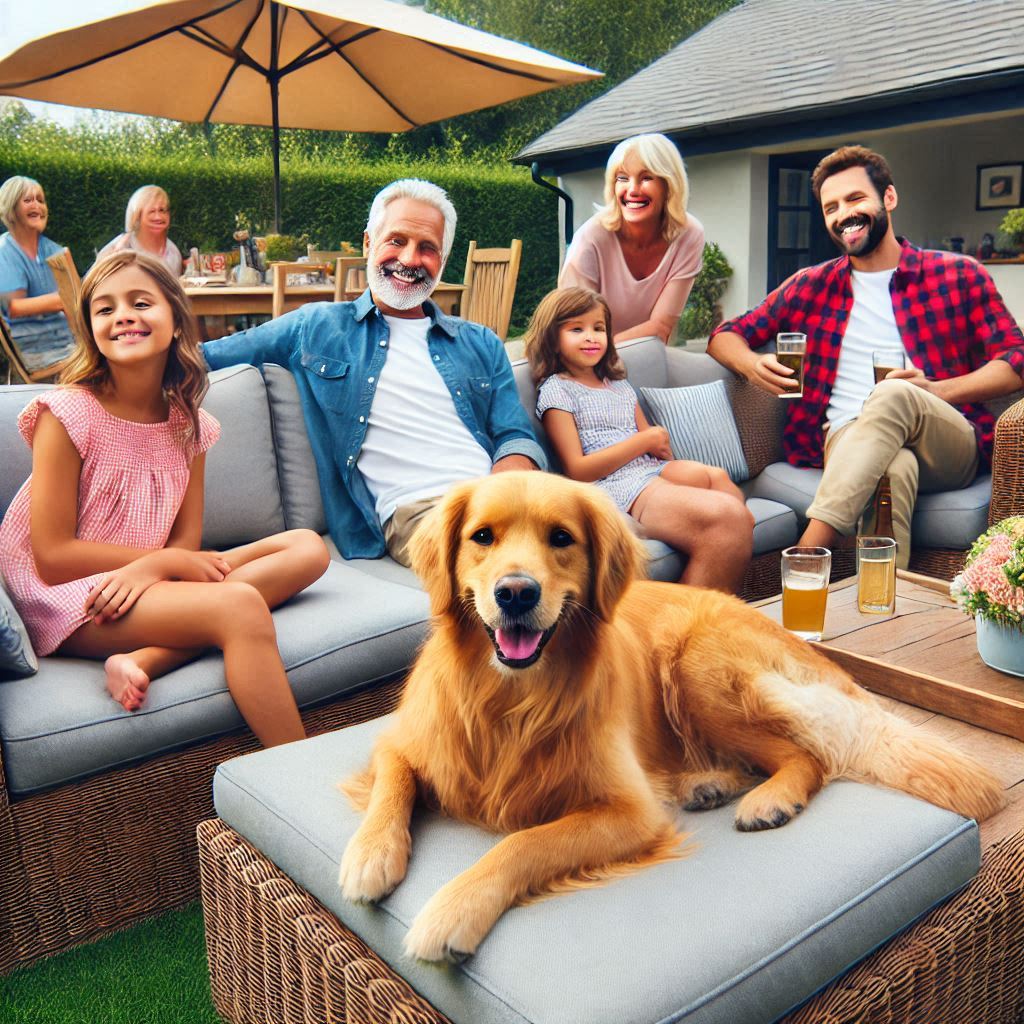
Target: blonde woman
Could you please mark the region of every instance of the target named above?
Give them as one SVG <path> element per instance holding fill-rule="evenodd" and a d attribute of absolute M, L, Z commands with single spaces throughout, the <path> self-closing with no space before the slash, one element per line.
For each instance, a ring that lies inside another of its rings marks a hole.
<path fill-rule="evenodd" d="M 13 176 L 0 185 L 0 219 L 8 230 L 0 235 L 0 313 L 8 322 L 11 334 L 28 369 L 34 371 L 58 362 L 69 355 L 74 345 L 52 271 L 45 258 L 62 251 L 62 247 L 44 235 L 48 219 L 48 209 L 44 192 L 38 182 L 26 176 Z"/>
<path fill-rule="evenodd" d="M 688 182 L 684 164 L 676 146 L 662 134 L 643 134 L 624 140 L 613 150 L 606 167 L 604 195 L 605 205 L 575 233 L 559 278 L 559 287 L 584 286 L 605 296 L 617 329 L 614 341 L 655 335 L 667 344 L 703 263 L 704 231 L 700 221 L 687 212 Z"/>
<path fill-rule="evenodd" d="M 113 252 L 128 249 L 145 252 L 163 261 L 175 276 L 181 276 L 183 269 L 182 257 L 177 247 L 167 238 L 170 222 L 170 203 L 166 191 L 157 185 L 144 185 L 134 192 L 127 205 L 125 219 L 125 232 L 109 242 L 99 253 L 97 260 Z"/>

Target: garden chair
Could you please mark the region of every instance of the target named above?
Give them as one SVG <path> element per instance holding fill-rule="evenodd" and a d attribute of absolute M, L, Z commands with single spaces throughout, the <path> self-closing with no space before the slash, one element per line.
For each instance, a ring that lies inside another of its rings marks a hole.
<path fill-rule="evenodd" d="M 78 328 L 78 305 L 81 288 L 81 279 L 68 248 L 64 247 L 61 251 L 48 257 L 46 261 L 53 273 L 57 284 L 57 290 L 62 302 L 71 332 L 77 341 L 81 340 Z"/>
<path fill-rule="evenodd" d="M 286 295 L 289 289 L 288 280 L 289 275 L 314 273 L 323 268 L 308 262 L 282 262 L 271 262 L 272 274 L 272 319 L 280 316 L 286 311 L 285 306 Z"/>
<path fill-rule="evenodd" d="M 344 301 L 355 297 L 365 289 L 367 284 L 366 271 L 367 258 L 363 256 L 349 256 L 337 256 L 335 267 L 335 286 L 334 301 Z"/>
<path fill-rule="evenodd" d="M 464 279 L 465 288 L 460 311 L 461 318 L 489 327 L 504 342 L 507 336 L 521 258 L 522 244 L 521 239 L 512 239 L 511 246 L 507 248 L 478 249 L 475 239 L 469 242 Z"/>
<path fill-rule="evenodd" d="M 0 349 L 6 359 L 8 368 L 8 382 L 19 382 L 13 378 L 20 378 L 20 382 L 27 384 L 52 381 L 64 366 L 64 360 L 33 369 L 27 364 L 17 343 L 12 336 L 8 325 L 4 317 L 0 315 Z"/>

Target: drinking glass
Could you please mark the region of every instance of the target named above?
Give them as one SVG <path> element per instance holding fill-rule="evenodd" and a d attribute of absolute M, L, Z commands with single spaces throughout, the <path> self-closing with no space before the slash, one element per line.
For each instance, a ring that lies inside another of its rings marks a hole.
<path fill-rule="evenodd" d="M 782 583 L 782 614 L 783 624 L 786 629 L 807 640 L 822 640 L 831 564 L 831 550 L 823 547 L 793 546 L 783 550 L 781 567 Z"/>
<path fill-rule="evenodd" d="M 894 613 L 896 581 L 896 541 L 889 537 L 859 537 L 857 543 L 858 590 L 858 610 L 863 613 L 878 614 L 890 614 Z"/>
<path fill-rule="evenodd" d="M 778 333 L 776 341 L 776 358 L 779 363 L 795 371 L 792 379 L 799 381 L 798 389 L 791 391 L 785 391 L 778 396 L 785 399 L 803 398 L 804 384 L 804 370 L 806 350 L 806 335 L 802 333 L 788 332 L 790 333 Z"/>
<path fill-rule="evenodd" d="M 879 383 L 892 370 L 905 368 L 905 352 L 901 349 L 893 349 L 889 350 L 877 350 L 872 352 L 872 359 L 875 385 Z"/>

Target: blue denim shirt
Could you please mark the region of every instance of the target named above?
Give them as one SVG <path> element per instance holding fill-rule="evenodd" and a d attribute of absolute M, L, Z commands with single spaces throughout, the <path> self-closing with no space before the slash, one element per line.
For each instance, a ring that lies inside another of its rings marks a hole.
<path fill-rule="evenodd" d="M 284 316 L 241 333 L 203 344 L 203 354 L 211 370 L 245 362 L 257 366 L 271 362 L 288 368 L 296 380 L 319 477 L 328 528 L 344 558 L 379 557 L 386 552 L 383 532 L 374 510 L 374 500 L 357 465 L 379 376 L 387 355 L 390 329 L 367 291 L 354 302 L 310 303 Z M 513 372 L 501 341 L 486 327 L 444 315 L 429 301 L 424 307 L 429 317 L 428 347 L 433 361 L 448 388 L 459 417 L 494 462 L 513 454 L 525 455 L 545 470 L 546 460 L 519 399 Z"/>

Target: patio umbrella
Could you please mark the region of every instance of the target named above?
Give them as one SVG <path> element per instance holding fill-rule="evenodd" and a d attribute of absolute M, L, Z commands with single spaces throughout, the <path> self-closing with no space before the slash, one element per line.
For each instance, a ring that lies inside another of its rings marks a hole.
<path fill-rule="evenodd" d="M 388 0 L 159 0 L 138 9 L 105 17 L 96 15 L 102 4 L 90 4 L 90 22 L 59 28 L 18 48 L 0 60 L 0 95 L 195 122 L 234 123 L 272 127 L 276 230 L 280 213 L 279 131 L 281 127 L 362 132 L 395 132 L 599 76 L 597 72 L 531 48 Z M 38 24 L 53 24 L 44 0 L 33 7 Z"/>

